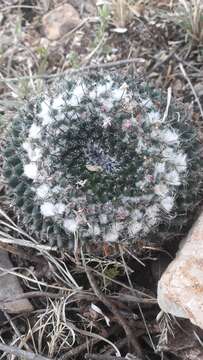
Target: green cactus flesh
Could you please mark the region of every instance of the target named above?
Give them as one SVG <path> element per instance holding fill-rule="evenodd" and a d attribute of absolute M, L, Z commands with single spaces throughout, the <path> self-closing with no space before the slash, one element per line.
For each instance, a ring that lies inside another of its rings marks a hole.
<path fill-rule="evenodd" d="M 167 96 L 151 88 L 144 82 L 135 78 L 103 73 L 101 74 L 91 74 L 62 81 L 56 88 L 28 102 L 12 122 L 4 153 L 4 174 L 8 184 L 13 204 L 30 233 L 36 234 L 43 241 L 71 246 L 76 235 L 83 241 L 129 242 L 134 244 L 139 238 L 148 239 L 160 224 L 173 222 L 177 219 L 183 217 L 196 201 L 198 191 L 196 182 L 201 176 L 197 159 L 199 147 L 194 127 L 184 107 L 172 100 L 166 117 L 164 116 L 167 106 Z"/>

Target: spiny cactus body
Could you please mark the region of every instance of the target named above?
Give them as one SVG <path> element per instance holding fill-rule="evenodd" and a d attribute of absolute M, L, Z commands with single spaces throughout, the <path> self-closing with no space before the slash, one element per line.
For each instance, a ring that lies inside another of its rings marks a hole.
<path fill-rule="evenodd" d="M 135 243 L 139 238 L 148 239 L 159 224 L 168 221 L 169 215 L 173 219 L 183 215 L 195 202 L 195 177 L 199 176 L 199 168 L 197 158 L 198 144 L 193 126 L 183 107 L 177 106 L 173 100 L 166 114 L 167 98 L 158 91 L 150 89 L 142 80 L 105 73 L 103 74 L 92 74 L 63 81 L 55 89 L 30 101 L 19 113 L 12 123 L 5 150 L 4 173 L 8 183 L 13 204 L 30 233 L 36 233 L 41 240 L 71 246 L 75 237 L 83 241 L 98 241 Z"/>

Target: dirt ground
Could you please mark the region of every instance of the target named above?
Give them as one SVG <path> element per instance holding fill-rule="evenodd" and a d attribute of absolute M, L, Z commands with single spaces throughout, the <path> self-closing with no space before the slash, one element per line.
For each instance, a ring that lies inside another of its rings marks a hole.
<path fill-rule="evenodd" d="M 39 354 L 33 360 L 59 359 L 64 360 L 71 359 L 110 360 L 119 359 L 138 360 L 142 359 L 155 360 L 187 360 L 203 359 L 202 339 L 203 333 L 188 321 L 173 318 L 160 312 L 156 299 L 157 281 L 175 253 L 169 247 L 148 247 L 138 255 L 134 253 L 121 253 L 115 258 L 108 249 L 103 249 L 103 256 L 93 256 L 85 254 L 83 258 L 71 256 L 67 251 L 59 251 L 46 245 L 34 244 L 30 246 L 29 237 L 18 228 L 17 220 L 10 212 L 3 180 L 0 185 L 1 206 L 0 215 L 0 249 L 8 252 L 14 268 L 13 273 L 17 275 L 24 292 L 18 298 L 28 298 L 33 308 L 29 313 L 9 314 L 0 303 L 0 339 L 1 359 L 23 358 L 31 360 L 31 353 Z M 116 68 L 120 71 L 133 71 L 139 76 L 144 76 L 153 86 L 166 90 L 171 86 L 173 95 L 188 105 L 193 110 L 193 119 L 200 129 L 203 118 L 203 8 L 195 9 L 195 1 L 150 0 L 146 1 L 125 0 L 103 1 L 87 0 L 0 0 L 0 127 L 2 138 L 7 125 L 11 121 L 16 111 L 30 94 L 37 94 L 47 85 L 74 71 L 84 71 Z M 43 18 L 49 11 L 68 3 L 74 7 L 80 18 L 79 24 L 55 40 L 48 39 L 43 23 Z M 16 349 L 23 350 L 27 353 L 17 353 Z M 8 348 L 2 348 L 1 344 L 6 344 Z M 7 294 L 6 301 L 12 301 Z"/>

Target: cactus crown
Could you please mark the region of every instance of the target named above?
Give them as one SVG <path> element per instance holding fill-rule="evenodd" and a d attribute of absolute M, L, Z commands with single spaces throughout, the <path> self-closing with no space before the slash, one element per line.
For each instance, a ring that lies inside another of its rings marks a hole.
<path fill-rule="evenodd" d="M 163 118 L 166 107 L 166 96 L 151 88 L 143 81 L 113 74 L 102 73 L 83 76 L 65 80 L 54 89 L 30 101 L 19 113 L 12 123 L 5 151 L 4 173 L 8 183 L 13 203 L 23 219 L 25 225 L 30 231 L 39 233 L 41 239 L 59 243 L 72 244 L 76 232 L 82 240 L 117 242 L 122 241 L 134 242 L 140 238 L 147 238 L 158 224 L 165 221 L 170 213 L 175 217 L 184 208 L 178 203 L 177 198 L 185 199 L 188 185 L 198 170 L 193 160 L 198 147 L 193 128 L 183 109 L 172 102 L 167 117 Z M 192 205 L 188 200 L 185 210 Z"/>

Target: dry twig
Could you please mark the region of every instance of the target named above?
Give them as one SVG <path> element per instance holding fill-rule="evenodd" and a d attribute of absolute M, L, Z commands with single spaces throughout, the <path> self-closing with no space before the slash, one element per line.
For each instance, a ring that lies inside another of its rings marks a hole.
<path fill-rule="evenodd" d="M 119 357 L 107 355 L 103 354 L 105 355 L 97 354 L 86 354 L 85 357 L 86 360 L 126 360 L 126 357 Z"/>
<path fill-rule="evenodd" d="M 51 79 L 63 77 L 67 75 L 81 73 L 79 72 L 94 70 L 98 69 L 102 69 L 122 66 L 134 63 L 139 62 L 139 59 L 135 58 L 129 58 L 131 59 L 126 59 L 113 62 L 104 63 L 100 64 L 94 64 L 87 66 L 82 66 L 81 68 L 77 69 L 71 69 L 60 73 L 54 74 L 50 74 L 34 75 L 33 74 L 32 79 Z M 30 76 L 22 76 L 10 78 L 4 78 L 0 73 L 1 77 L 0 78 L 0 82 L 13 82 L 25 80 L 30 80 Z"/>
<path fill-rule="evenodd" d="M 82 258 L 84 267 L 90 284 L 93 290 L 101 302 L 108 307 L 109 310 L 113 313 L 115 317 L 123 328 L 129 341 L 133 347 L 138 356 L 142 359 L 143 357 L 141 348 L 135 334 L 129 326 L 126 321 L 121 315 L 118 311 L 116 307 L 110 300 L 106 298 L 106 296 L 102 294 L 98 288 L 95 280 L 92 274 L 90 269 L 86 265 L 83 253 L 82 254 Z"/>
<path fill-rule="evenodd" d="M 4 343 L 0 343 L 0 351 L 2 351 L 6 353 L 12 354 L 18 357 L 23 358 L 27 360 L 48 360 L 49 358 L 42 356 L 38 354 L 33 353 L 33 352 L 22 350 L 17 347 L 3 344 Z"/>
<path fill-rule="evenodd" d="M 199 99 L 195 90 L 191 82 L 191 81 L 188 76 L 182 64 L 180 62 L 179 67 L 183 75 L 187 81 L 189 85 L 194 96 L 199 108 L 201 115 L 203 121 L 203 109 Z"/>

